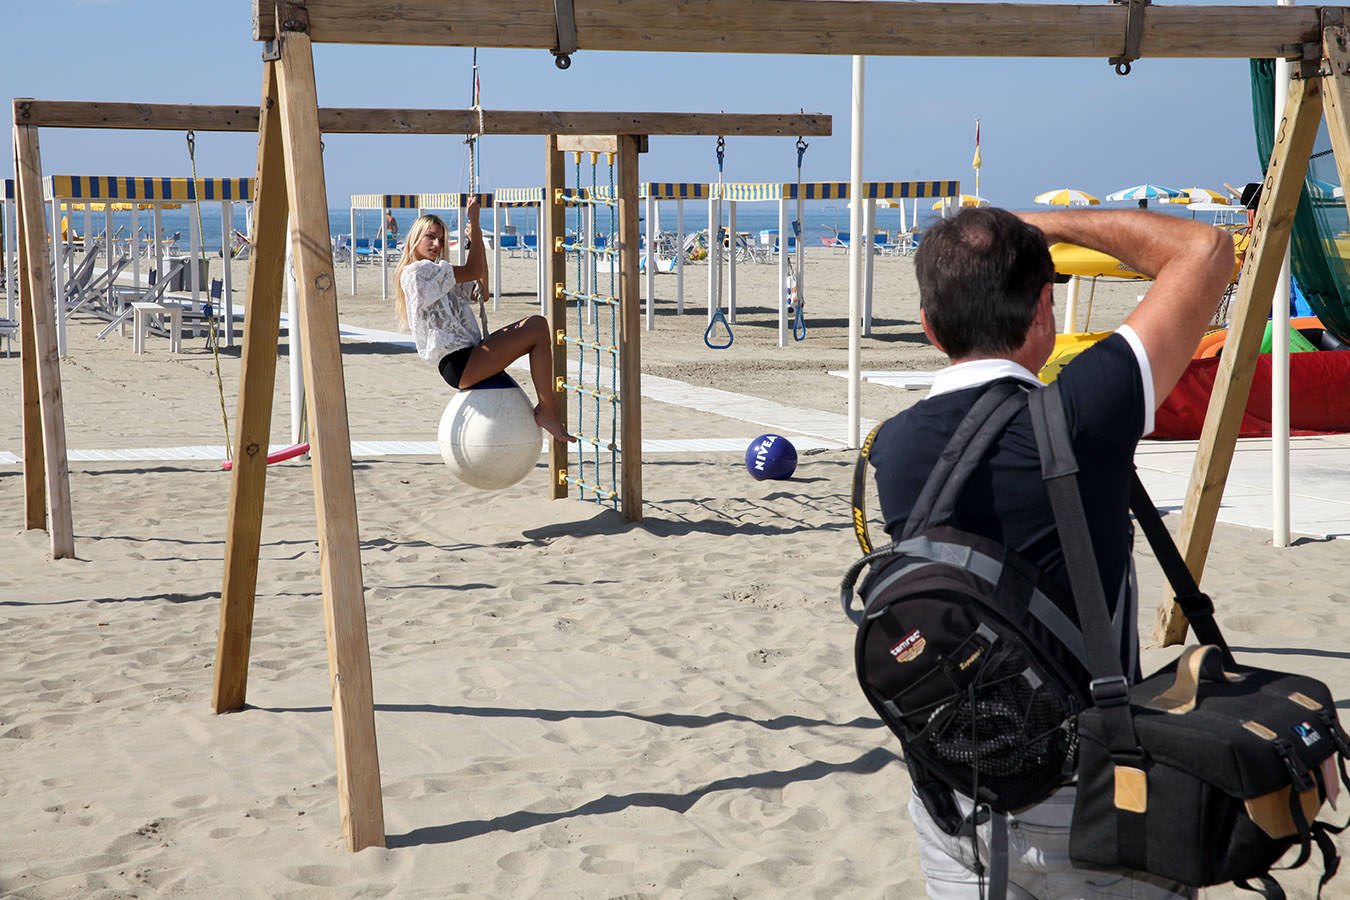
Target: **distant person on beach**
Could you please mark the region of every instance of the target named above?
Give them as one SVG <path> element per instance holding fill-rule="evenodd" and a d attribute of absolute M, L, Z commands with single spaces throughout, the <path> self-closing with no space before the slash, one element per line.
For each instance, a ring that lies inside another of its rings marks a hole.
<path fill-rule="evenodd" d="M 1000 380 L 1039 389 L 1037 375 L 1054 346 L 1053 267 L 1047 245 L 1062 241 L 1105 252 L 1154 280 L 1152 288 L 1115 333 L 1090 347 L 1065 366 L 1057 378 L 1080 471 L 1078 479 L 1109 612 L 1126 624 L 1120 641 L 1121 664 L 1131 680 L 1139 679 L 1137 621 L 1129 500 L 1136 443 L 1153 429 L 1153 415 L 1182 374 L 1232 274 L 1233 252 L 1229 233 L 1200 222 L 1141 211 L 1058 211 L 1016 214 L 996 208 L 974 208 L 928 227 L 915 255 L 922 325 L 930 341 L 950 357 L 950 366 L 937 373 L 929 396 L 882 425 L 870 453 L 887 533 L 900 535 L 928 476 L 954 430 L 987 386 Z M 1069 590 L 1069 580 L 1038 458 L 1029 410 L 1024 407 L 1011 421 L 974 472 L 956 506 L 955 527 L 1001 542 Z M 1193 889 L 1143 873 L 1093 870 L 1069 861 L 1069 835 L 1075 787 L 1067 782 L 1041 803 L 1007 814 L 1009 898 L 1195 897 Z M 910 764 L 914 788 L 907 808 L 916 831 L 929 897 L 944 900 L 982 897 L 990 853 L 989 821 L 977 826 L 973 800 Z"/>
<path fill-rule="evenodd" d="M 384 225 L 386 236 L 386 243 L 391 245 L 397 243 L 399 232 L 399 227 L 397 222 L 391 211 L 386 210 Z"/>
<path fill-rule="evenodd" d="M 515 359 L 527 354 L 538 403 L 534 409 L 535 421 L 560 441 L 575 442 L 560 421 L 554 396 L 550 334 L 547 320 L 536 314 L 496 330 L 485 338 L 471 307 L 475 283 L 486 283 L 488 271 L 477 197 L 470 199 L 466 212 L 469 242 L 466 263 L 459 267 L 447 260 L 446 225 L 440 217 L 430 214 L 419 217 L 411 227 L 398 265 L 395 310 L 400 323 L 409 326 L 420 357 L 437 367 L 443 379 L 453 388 L 465 389 L 505 370 Z"/>

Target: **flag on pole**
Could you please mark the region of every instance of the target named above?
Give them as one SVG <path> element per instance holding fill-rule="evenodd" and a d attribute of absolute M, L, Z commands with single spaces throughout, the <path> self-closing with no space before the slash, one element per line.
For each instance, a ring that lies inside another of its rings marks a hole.
<path fill-rule="evenodd" d="M 976 170 L 980 169 L 982 165 L 982 159 L 980 147 L 980 121 L 977 117 L 976 121 L 975 144 L 975 150 L 972 164 L 972 168 Z"/>

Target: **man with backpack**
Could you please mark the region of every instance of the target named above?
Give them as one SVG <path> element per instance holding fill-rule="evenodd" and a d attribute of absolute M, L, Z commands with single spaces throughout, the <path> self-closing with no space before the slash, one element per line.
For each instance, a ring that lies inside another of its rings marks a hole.
<path fill-rule="evenodd" d="M 931 342 L 948 355 L 951 365 L 937 374 L 930 396 L 880 427 L 869 451 L 887 533 L 898 538 L 951 435 L 989 385 L 1004 381 L 1039 388 L 1036 375 L 1053 350 L 1055 331 L 1050 243 L 1069 242 L 1110 254 L 1153 280 L 1151 289 L 1117 332 L 1081 353 L 1057 377 L 1079 469 L 1077 478 L 1092 544 L 1126 674 L 1138 679 L 1137 600 L 1134 581 L 1129 503 L 1135 446 L 1153 427 L 1153 414 L 1185 370 L 1233 272 L 1233 244 L 1226 232 L 1191 220 L 1140 211 L 1059 211 L 1017 214 L 994 208 L 967 209 L 928 229 L 916 257 L 923 329 Z M 1069 591 L 1070 582 L 1040 464 L 1030 413 L 1024 406 L 1008 423 L 970 476 L 954 508 L 954 525 L 1011 549 L 1064 589 L 1053 600 L 1068 617 L 1077 619 Z M 1075 789 L 1066 776 L 1065 785 L 1040 802 L 1007 815 L 1007 891 L 1017 898 L 1193 897 L 1193 890 L 1142 873 L 1093 870 L 1069 862 L 1068 837 Z M 911 763 L 915 791 L 909 805 L 931 898 L 940 900 L 982 897 L 991 844 L 987 810 L 980 816 L 971 797 Z M 910 655 L 915 648 L 902 642 L 895 647 Z"/>

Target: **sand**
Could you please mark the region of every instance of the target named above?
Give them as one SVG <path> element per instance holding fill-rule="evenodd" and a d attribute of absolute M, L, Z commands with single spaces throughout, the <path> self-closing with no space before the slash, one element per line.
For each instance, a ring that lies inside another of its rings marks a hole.
<path fill-rule="evenodd" d="M 840 573 L 858 554 L 847 514 L 852 452 L 808 451 L 790 482 L 754 482 L 736 453 L 660 453 L 644 460 L 645 521 L 637 526 L 590 502 L 546 500 L 543 465 L 517 486 L 492 495 L 462 489 L 435 456 L 360 457 L 354 463 L 388 848 L 349 853 L 341 841 L 311 472 L 304 459 L 273 466 L 268 479 L 247 710 L 217 717 L 210 708 L 229 480 L 214 461 L 72 462 L 70 481 L 78 558 L 52 562 L 44 532 L 22 532 L 22 467 L 0 464 L 0 698 L 0 896 L 25 898 L 440 897 L 643 898 L 922 897 L 924 885 L 904 808 L 909 786 L 897 743 L 866 705 L 852 673 L 852 628 L 837 607 Z M 688 316 L 672 314 L 673 276 L 659 277 L 657 330 L 643 333 L 643 372 L 807 409 L 844 413 L 847 382 L 827 372 L 847 367 L 845 258 L 821 252 L 808 266 L 808 338 L 777 348 L 772 266 L 742 266 L 735 345 L 719 353 L 703 347 L 705 268 L 689 268 Z M 1275 551 L 1266 532 L 1219 525 L 1206 578 L 1230 641 L 1247 662 L 1316 674 L 1350 697 L 1341 636 L 1350 623 L 1340 541 L 1306 541 Z M 127 338 L 94 339 L 98 322 L 76 317 L 62 371 L 68 444 L 76 450 L 223 444 L 214 362 L 199 338 L 174 357 L 161 337 L 136 357 Z M 431 441 L 446 392 L 433 371 L 404 348 L 347 342 L 345 376 L 353 439 Z M 910 259 L 877 259 L 876 330 L 862 348 L 867 369 L 935 369 L 942 361 L 920 335 Z M 751 438 L 763 425 L 645 400 L 647 438 Z M 394 324 L 371 266 L 352 298 L 340 273 L 342 321 L 375 329 Z M 534 311 L 532 261 L 508 260 L 505 300 L 493 326 Z M 1133 307 L 1137 285 L 1099 287 L 1093 324 L 1111 328 Z M 866 383 L 863 415 L 882 419 L 923 393 Z M 1147 636 L 1162 579 L 1146 547 L 1138 551 Z M 274 442 L 288 442 L 287 355 L 279 364 Z M 0 359 L 0 399 L 18 411 L 18 358 Z M 235 416 L 238 350 L 220 358 L 226 407 Z M 1317 865 L 1284 877 L 1292 898 L 1313 896 Z M 18 415 L 0 419 L 0 451 L 22 452 Z M 1177 650 L 1147 649 L 1146 670 Z M 1232 888 L 1213 888 L 1204 897 L 1238 897 Z"/>

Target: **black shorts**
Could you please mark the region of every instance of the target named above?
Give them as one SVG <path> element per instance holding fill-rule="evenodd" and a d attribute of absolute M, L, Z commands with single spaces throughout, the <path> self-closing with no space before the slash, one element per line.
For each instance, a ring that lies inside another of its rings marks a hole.
<path fill-rule="evenodd" d="M 459 389 L 462 375 L 475 346 L 469 346 L 454 351 L 442 358 L 438 367 L 441 376 L 451 387 Z"/>

